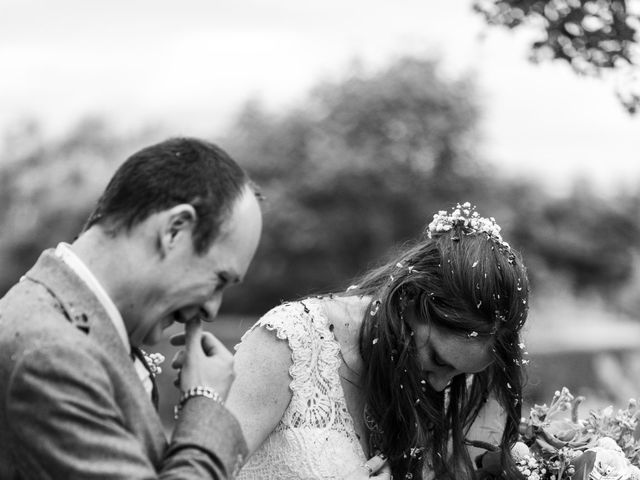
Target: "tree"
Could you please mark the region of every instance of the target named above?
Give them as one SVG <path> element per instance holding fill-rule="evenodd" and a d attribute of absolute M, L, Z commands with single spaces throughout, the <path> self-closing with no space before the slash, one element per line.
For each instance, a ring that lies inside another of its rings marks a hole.
<path fill-rule="evenodd" d="M 473 84 L 467 79 L 442 79 L 436 61 L 403 57 L 377 72 L 352 71 L 343 81 L 322 83 L 312 90 L 308 98 L 297 107 L 278 115 L 267 113 L 255 100 L 246 106 L 224 144 L 266 192 L 264 235 L 255 262 L 246 281 L 246 290 L 230 291 L 224 309 L 249 313 L 266 311 L 281 299 L 294 298 L 317 291 L 345 287 L 349 279 L 362 272 L 397 244 L 418 236 L 435 211 L 483 190 L 483 177 L 473 151 L 477 141 L 478 111 Z M 250 292 L 250 303 L 244 298 Z"/>
<path fill-rule="evenodd" d="M 567 62 L 577 74 L 597 76 L 616 71 L 623 77 L 622 85 L 618 88 L 616 93 L 620 101 L 629 113 L 635 113 L 640 105 L 640 78 L 638 63 L 640 59 L 638 44 L 638 31 L 640 27 L 640 15 L 630 11 L 627 0 L 474 0 L 473 8 L 482 15 L 490 25 L 500 25 L 512 29 L 525 25 L 534 26 L 541 34 L 540 39 L 531 44 L 531 59 L 536 62 L 551 59 Z"/>
<path fill-rule="evenodd" d="M 542 268 L 568 279 L 575 292 L 595 292 L 604 297 L 612 298 L 634 274 L 634 261 L 640 239 L 640 225 L 634 213 L 621 199 L 617 202 L 603 201 L 586 189 L 579 189 L 564 199 L 544 199 L 533 209 L 525 207 L 519 210 L 518 223 L 514 229 L 514 236 L 520 244 L 526 245 L 528 258 L 537 257 Z"/>
<path fill-rule="evenodd" d="M 45 140 L 41 135 L 36 123 L 30 122 L 7 138 L 1 157 L 6 160 L 0 165 L 0 263 L 0 297 L 4 294 L 35 261 L 42 250 L 54 246 L 61 241 L 72 241 L 79 233 L 88 215 L 107 182 L 117 167 L 134 149 L 143 145 L 150 132 L 138 132 L 128 137 L 117 134 L 111 130 L 105 121 L 95 118 L 88 118 L 79 122 L 73 130 L 58 140 Z"/>

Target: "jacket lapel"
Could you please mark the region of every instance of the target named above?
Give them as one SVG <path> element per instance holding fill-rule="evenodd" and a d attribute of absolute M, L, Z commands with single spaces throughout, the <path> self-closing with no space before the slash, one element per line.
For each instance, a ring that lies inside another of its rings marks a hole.
<path fill-rule="evenodd" d="M 59 258 L 55 254 L 53 249 L 45 251 L 34 266 L 24 277 L 43 285 L 57 299 L 62 307 L 63 313 L 74 326 L 87 334 L 99 349 L 103 350 L 129 391 L 131 398 L 117 400 L 125 402 L 122 407 L 136 411 L 135 425 L 128 425 L 134 430 L 142 433 L 141 439 L 149 450 L 154 462 L 159 461 L 166 446 L 166 440 L 160 420 L 134 367 L 132 358 L 103 306 L 83 280 Z"/>

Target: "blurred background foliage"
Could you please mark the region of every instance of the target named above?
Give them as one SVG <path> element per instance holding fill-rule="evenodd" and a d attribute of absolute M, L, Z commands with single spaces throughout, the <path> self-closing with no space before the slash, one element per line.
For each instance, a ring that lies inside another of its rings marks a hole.
<path fill-rule="evenodd" d="M 479 213 L 496 217 L 507 240 L 524 254 L 533 284 L 532 320 L 546 326 L 571 320 L 578 326 L 585 311 L 637 318 L 640 307 L 640 189 L 603 196 L 578 179 L 572 192 L 560 194 L 524 178 L 507 178 L 482 155 L 482 106 L 472 78 L 443 78 L 437 60 L 404 57 L 375 72 L 356 66 L 340 81 L 322 82 L 290 108 L 277 112 L 269 111 L 256 99 L 245 104 L 229 131 L 212 137 L 247 169 L 266 197 L 263 239 L 244 286 L 230 290 L 221 313 L 255 318 L 283 300 L 330 289 L 345 288 L 352 278 L 380 260 L 396 245 L 419 235 L 435 211 L 468 200 L 477 205 Z M 27 122 L 7 133 L 0 160 L 0 295 L 4 293 L 33 263 L 43 249 L 74 239 L 112 173 L 131 152 L 170 135 L 156 127 L 124 135 L 100 118 L 89 118 L 59 139 L 43 139 L 36 122 Z M 583 306 L 554 316 L 552 308 L 536 315 L 535 307 L 561 295 L 563 305 Z M 531 389 L 544 395 L 561 385 L 533 381 Z M 226 338 L 231 344 L 249 324 L 244 322 Z M 571 362 L 563 365 L 571 372 Z"/>
<path fill-rule="evenodd" d="M 640 12 L 632 0 L 473 0 L 473 9 L 483 16 L 488 24 L 514 29 L 527 25 L 534 26 L 538 34 L 530 45 L 530 60 L 534 62 L 557 60 L 567 63 L 577 74 L 599 77 L 615 70 L 620 81 L 615 92 L 622 106 L 631 114 L 635 114 L 640 106 L 640 94 L 638 90 L 640 53 L 637 36 L 640 29 Z"/>

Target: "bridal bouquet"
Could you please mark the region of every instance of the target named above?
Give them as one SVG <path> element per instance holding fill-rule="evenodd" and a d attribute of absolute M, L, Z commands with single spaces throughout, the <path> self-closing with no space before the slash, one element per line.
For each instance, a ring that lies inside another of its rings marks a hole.
<path fill-rule="evenodd" d="M 635 400 L 630 400 L 628 407 L 617 411 L 610 407 L 590 412 L 587 418 L 579 419 L 578 408 L 584 397 L 574 397 L 567 388 L 555 393 L 550 405 L 535 405 L 531 410 L 528 418 L 523 418 L 520 427 L 520 439 L 510 451 L 522 478 L 530 480 L 640 480 L 640 456 L 639 425 L 640 409 Z M 482 479 L 506 479 L 499 467 L 499 452 L 488 452 L 482 459 L 479 472 Z"/>

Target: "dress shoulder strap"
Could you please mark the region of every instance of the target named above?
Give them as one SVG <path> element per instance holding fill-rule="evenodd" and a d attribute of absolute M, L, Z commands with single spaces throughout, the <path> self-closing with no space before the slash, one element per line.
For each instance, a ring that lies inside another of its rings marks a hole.
<path fill-rule="evenodd" d="M 340 362 L 340 347 L 327 323 L 327 319 L 318 301 L 311 299 L 301 301 L 285 303 L 271 310 L 261 318 L 256 323 L 245 335 L 255 328 L 262 327 L 275 332 L 277 338 L 288 341 L 291 352 L 292 364 L 289 369 L 291 379 L 290 388 L 292 392 L 292 400 L 284 421 L 289 420 L 295 427 L 310 423 L 318 427 L 317 411 L 318 403 L 326 407 L 342 396 L 338 373 Z"/>
<path fill-rule="evenodd" d="M 301 342 L 305 342 L 312 339 L 312 333 L 317 330 L 317 324 L 320 323 L 316 317 L 318 307 L 306 300 L 303 301 L 284 303 L 270 310 L 257 321 L 243 336 L 241 342 L 246 335 L 256 328 L 263 327 L 276 333 L 277 338 L 288 341 L 292 349 Z"/>

